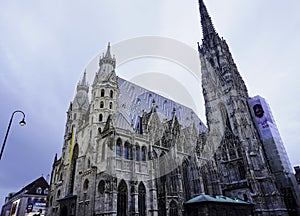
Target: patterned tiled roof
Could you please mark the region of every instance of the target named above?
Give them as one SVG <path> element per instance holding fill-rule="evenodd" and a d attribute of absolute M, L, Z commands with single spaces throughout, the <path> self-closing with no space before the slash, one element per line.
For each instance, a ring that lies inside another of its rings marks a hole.
<path fill-rule="evenodd" d="M 191 126 L 194 123 L 199 133 L 201 133 L 206 130 L 205 126 L 192 109 L 171 100 L 158 94 L 143 88 L 122 78 L 118 78 L 120 93 L 119 97 L 118 102 L 119 109 L 118 110 L 127 121 L 131 125 L 135 125 L 138 120 L 138 116 L 142 116 L 143 113 L 149 113 L 154 103 L 155 104 L 157 113 L 161 121 L 164 122 L 168 121 L 172 118 L 172 114 L 175 107 L 176 114 L 177 118 L 180 124 L 183 128 Z M 125 125 L 123 121 L 124 127 Z M 128 127 L 128 125 L 125 126 Z"/>

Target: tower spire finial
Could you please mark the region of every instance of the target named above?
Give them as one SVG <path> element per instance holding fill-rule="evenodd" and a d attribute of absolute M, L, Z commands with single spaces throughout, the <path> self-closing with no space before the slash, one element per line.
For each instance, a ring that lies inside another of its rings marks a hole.
<path fill-rule="evenodd" d="M 77 91 L 82 90 L 84 90 L 88 92 L 89 86 L 88 81 L 87 83 L 86 73 L 86 69 L 85 69 L 82 79 L 78 82 L 77 87 Z"/>
<path fill-rule="evenodd" d="M 104 57 L 111 58 L 110 47 L 110 42 L 108 42 L 107 50 L 105 55 L 106 56 Z"/>
<path fill-rule="evenodd" d="M 86 77 L 86 69 L 85 69 L 83 77 L 81 81 L 81 85 L 86 85 L 87 84 Z"/>
<path fill-rule="evenodd" d="M 108 42 L 107 49 L 105 53 L 101 58 L 100 56 L 99 65 L 101 68 L 101 65 L 105 63 L 110 64 L 113 66 L 114 69 L 116 65 L 116 61 L 115 56 L 112 57 L 111 53 L 111 49 L 110 42 Z"/>
<path fill-rule="evenodd" d="M 211 18 L 208 13 L 207 9 L 203 1 L 204 0 L 199 0 L 199 7 L 201 23 L 203 36 L 204 39 L 213 35 L 217 34 L 214 28 Z"/>

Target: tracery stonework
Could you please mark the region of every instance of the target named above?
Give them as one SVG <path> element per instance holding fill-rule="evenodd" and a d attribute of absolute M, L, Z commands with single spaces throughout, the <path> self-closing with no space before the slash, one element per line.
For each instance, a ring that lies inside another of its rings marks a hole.
<path fill-rule="evenodd" d="M 275 175 L 259 133 L 249 108 L 249 98 L 246 87 L 238 71 L 225 40 L 219 37 L 214 28 L 204 3 L 200 0 L 199 4 L 203 37 L 203 44 L 198 46 L 202 75 L 202 83 L 207 121 L 207 128 L 191 109 L 118 77 L 115 72 L 116 60 L 111 54 L 109 44 L 105 55 L 99 59 L 99 69 L 94 78 L 91 91 L 91 101 L 88 96 L 90 87 L 86 80 L 86 72 L 77 86 L 77 93 L 68 110 L 65 134 L 61 158 L 56 156 L 53 165 L 49 197 L 48 215 L 112 215 L 116 216 L 129 215 L 179 215 L 184 215 L 184 203 L 193 198 L 203 194 L 215 196 L 221 195 L 246 201 L 254 204 L 253 215 L 297 215 L 299 211 L 299 190 L 294 190 L 292 182 L 282 189 Z"/>

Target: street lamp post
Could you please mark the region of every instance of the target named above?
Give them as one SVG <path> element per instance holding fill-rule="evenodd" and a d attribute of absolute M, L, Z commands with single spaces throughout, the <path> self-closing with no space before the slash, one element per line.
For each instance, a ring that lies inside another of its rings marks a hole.
<path fill-rule="evenodd" d="M 10 119 L 6 133 L 2 146 L 0 156 L 0 160 L 1 160 L 4 149 L 6 142 L 9 132 L 12 122 L 13 118 L 15 113 L 19 112 L 23 114 L 23 118 L 19 123 L 21 126 L 25 126 L 26 124 L 25 119 L 25 115 L 23 111 L 17 110 L 13 112 Z"/>

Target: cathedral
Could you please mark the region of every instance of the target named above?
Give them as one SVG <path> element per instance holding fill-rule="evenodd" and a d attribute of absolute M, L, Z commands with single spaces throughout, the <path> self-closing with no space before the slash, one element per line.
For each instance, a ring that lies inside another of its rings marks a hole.
<path fill-rule="evenodd" d="M 300 203 L 299 189 L 292 171 L 290 163 L 269 108 L 262 97 L 249 97 L 245 84 L 239 73 L 226 42 L 216 31 L 203 0 L 199 0 L 199 7 L 203 38 L 198 47 L 202 77 L 202 86 L 206 115 L 206 124 L 201 121 L 192 109 L 117 76 L 116 71 L 116 60 L 108 44 L 106 52 L 99 60 L 99 66 L 91 86 L 87 83 L 86 72 L 78 83 L 75 96 L 68 109 L 64 140 L 61 157 L 55 157 L 52 169 L 47 212 L 47 216 L 105 216 L 145 215 L 161 216 L 208 215 L 299 215 Z M 251 206 L 251 211 L 243 211 L 234 207 L 236 202 Z M 230 208 L 221 209 L 215 206 L 222 201 Z M 202 206 L 209 206 L 209 210 L 204 211 Z"/>

